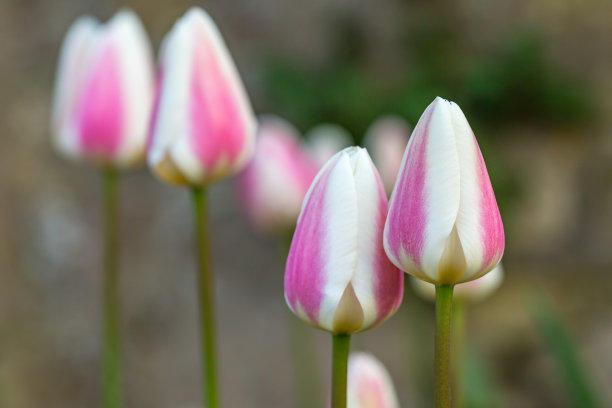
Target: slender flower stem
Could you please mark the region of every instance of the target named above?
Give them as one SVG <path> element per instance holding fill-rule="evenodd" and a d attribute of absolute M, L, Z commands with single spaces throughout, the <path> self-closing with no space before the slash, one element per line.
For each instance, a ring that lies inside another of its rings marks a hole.
<path fill-rule="evenodd" d="M 451 408 L 451 403 L 450 357 L 451 341 L 451 330 L 453 287 L 452 285 L 438 285 L 436 288 L 436 323 L 435 346 L 435 382 L 434 399 L 436 408 Z"/>
<path fill-rule="evenodd" d="M 118 175 L 115 169 L 108 167 L 103 170 L 104 233 L 103 264 L 104 273 L 103 278 L 103 313 L 104 349 L 103 353 L 104 387 L 104 408 L 117 408 L 121 406 L 120 341 L 120 310 L 119 287 L 118 256 L 118 201 L 119 197 L 118 186 Z"/>
<path fill-rule="evenodd" d="M 347 385 L 348 363 L 350 344 L 350 334 L 334 334 L 332 339 L 333 343 L 332 362 L 332 408 L 346 408 L 347 404 Z"/>
<path fill-rule="evenodd" d="M 202 380 L 203 392 L 206 408 L 218 408 L 218 395 L 216 369 L 215 320 L 214 307 L 214 283 L 211 268 L 211 261 L 208 231 L 207 204 L 207 193 L 205 189 L 200 187 L 192 187 L 192 194 L 195 216 L 198 262 L 198 286 L 199 314 L 201 329 L 201 346 L 203 376 Z"/>
<path fill-rule="evenodd" d="M 320 394 L 315 355 L 316 355 L 313 343 L 313 331 L 299 320 L 291 313 L 287 310 L 287 324 L 290 342 L 290 349 L 294 374 L 294 379 L 295 406 L 298 408 L 304 408 L 317 407 L 321 406 L 319 399 Z M 294 230 L 292 227 L 282 235 L 280 241 L 280 250 L 284 264 L 286 261 L 290 248 Z"/>

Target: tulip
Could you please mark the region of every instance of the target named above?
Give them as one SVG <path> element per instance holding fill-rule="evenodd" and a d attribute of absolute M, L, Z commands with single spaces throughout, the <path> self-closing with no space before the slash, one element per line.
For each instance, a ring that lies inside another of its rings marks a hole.
<path fill-rule="evenodd" d="M 200 8 L 192 8 L 176 22 L 173 28 L 164 38 L 160 54 L 161 81 L 157 111 L 153 120 L 152 136 L 148 154 L 148 162 L 153 171 L 161 180 L 173 184 L 193 186 L 203 186 L 240 171 L 251 157 L 253 151 L 256 122 L 251 106 L 233 61 L 213 20 Z"/>
<path fill-rule="evenodd" d="M 453 288 L 455 284 L 477 279 L 495 267 L 501 259 L 504 248 L 504 233 L 501 218 L 483 158 L 474 135 L 462 111 L 456 104 L 438 97 L 426 109 L 416 126 L 408 144 L 391 198 L 384 233 L 384 244 L 386 253 L 395 265 L 418 278 L 436 284 L 435 393 L 435 407 L 450 407 L 451 403 L 449 368 L 450 364 L 452 304 Z"/>
<path fill-rule="evenodd" d="M 364 144 L 368 149 L 372 156 L 373 160 L 380 172 L 383 183 L 387 191 L 391 192 L 400 169 L 404 151 L 408 142 L 410 131 L 409 125 L 400 117 L 388 116 L 379 119 L 372 124 L 368 130 L 364 140 Z"/>
<path fill-rule="evenodd" d="M 331 158 L 318 173 L 305 198 L 293 238 L 287 261 L 285 276 L 285 298 L 290 309 L 300 318 L 308 323 L 333 333 L 332 403 L 334 408 L 346 406 L 346 368 L 351 334 L 371 327 L 392 315 L 400 304 L 403 294 L 403 274 L 391 264 L 384 254 L 382 239 L 382 231 L 387 209 L 387 199 L 379 175 L 366 150 L 358 147 L 351 147 L 341 151 Z"/>
<path fill-rule="evenodd" d="M 305 137 L 307 141 L 307 146 L 310 151 L 312 156 L 320 168 L 333 156 L 338 152 L 352 144 L 352 138 L 347 130 L 337 125 L 329 124 L 323 124 L 315 127 L 308 132 Z"/>
<path fill-rule="evenodd" d="M 218 404 L 213 274 L 211 268 L 207 205 L 207 188 L 210 183 L 239 172 L 252 156 L 255 138 L 256 120 L 237 70 L 218 30 L 210 16 L 200 8 L 191 8 L 174 26 L 164 39 L 161 47 L 159 89 L 149 142 L 148 157 L 149 166 L 160 179 L 171 184 L 182 185 L 191 188 L 194 209 L 198 264 L 198 293 L 202 357 L 202 386 L 206 407 L 216 408 Z"/>
<path fill-rule="evenodd" d="M 504 277 L 504 269 L 500 262 L 495 268 L 485 275 L 478 279 L 454 286 L 454 298 L 460 301 L 469 303 L 481 301 L 485 299 L 495 292 L 502 284 Z M 428 282 L 418 279 L 410 279 L 411 283 L 417 293 L 424 299 L 434 301 L 435 299 L 435 286 Z"/>
<path fill-rule="evenodd" d="M 298 217 L 303 199 L 317 171 L 317 166 L 301 144 L 297 130 L 289 123 L 278 117 L 267 116 L 260 119 L 254 155 L 248 165 L 239 175 L 237 181 L 238 193 L 248 218 L 257 229 L 267 232 L 280 232 L 289 231 L 293 228 Z"/>
<path fill-rule="evenodd" d="M 118 13 L 107 23 L 101 24 L 91 17 L 81 17 L 70 28 L 65 38 L 60 54 L 53 105 L 52 121 L 53 141 L 58 151 L 71 158 L 87 160 L 107 166 L 126 167 L 140 164 L 144 158 L 148 124 L 154 96 L 154 69 L 150 44 L 140 21 L 133 12 L 125 10 Z"/>
<path fill-rule="evenodd" d="M 399 404 L 392 380 L 389 374 L 382 363 L 372 355 L 368 353 L 352 353 L 349 360 L 348 377 L 347 404 L 348 408 L 399 408 Z"/>
<path fill-rule="evenodd" d="M 132 11 L 124 10 L 116 14 L 109 22 L 102 24 L 92 17 L 82 17 L 76 20 L 67 32 L 60 53 L 54 97 L 51 122 L 53 143 L 58 151 L 69 158 L 91 162 L 100 166 L 103 177 L 103 200 L 104 214 L 103 237 L 103 354 L 104 406 L 108 408 L 120 407 L 121 403 L 120 352 L 119 331 L 120 324 L 118 252 L 118 209 L 119 203 L 118 170 L 140 164 L 144 158 L 148 124 L 154 93 L 154 69 L 151 49 L 147 36 L 139 19 Z"/>
<path fill-rule="evenodd" d="M 385 250 L 392 262 L 401 269 L 419 278 L 435 284 L 454 284 L 477 279 L 492 269 L 501 259 L 504 248 L 504 232 L 500 215 L 484 161 L 474 135 L 462 111 L 456 104 L 438 97 L 427 108 L 417 124 L 405 152 L 401 169 L 390 201 L 384 236 Z"/>

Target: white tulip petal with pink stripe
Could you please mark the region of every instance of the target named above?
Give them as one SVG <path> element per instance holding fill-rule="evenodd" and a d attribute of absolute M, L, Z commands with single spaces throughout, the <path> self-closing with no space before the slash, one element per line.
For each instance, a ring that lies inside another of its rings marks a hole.
<path fill-rule="evenodd" d="M 350 147 L 339 152 L 326 163 L 314 180 L 305 198 L 290 249 L 285 272 L 285 298 L 291 310 L 306 322 L 333 333 L 352 333 L 366 329 L 384 320 L 396 311 L 403 297 L 403 273 L 393 266 L 384 253 L 382 232 L 387 211 L 387 198 L 378 173 L 365 149 Z"/>
<path fill-rule="evenodd" d="M 352 353 L 349 360 L 348 371 L 347 396 L 347 408 L 399 408 L 399 403 L 391 377 L 382 363 L 371 354 L 361 352 L 359 353 Z"/>
<path fill-rule="evenodd" d="M 154 67 L 150 43 L 138 17 L 132 11 L 124 10 L 117 13 L 107 24 L 101 24 L 91 17 L 81 17 L 70 28 L 63 43 L 58 66 L 56 87 L 54 95 L 52 121 L 54 143 L 58 150 L 71 158 L 88 160 L 103 164 L 124 167 L 141 163 L 144 158 L 148 125 L 154 97 Z"/>
<path fill-rule="evenodd" d="M 402 164 L 390 202 L 384 237 L 385 250 L 392 262 L 401 269 L 419 278 L 435 284 L 454 284 L 477 279 L 495 267 L 502 257 L 504 249 L 504 233 L 502 221 L 484 161 L 475 137 L 462 111 L 455 103 L 437 97 L 425 110 L 413 132 L 405 152 Z"/>
<path fill-rule="evenodd" d="M 301 208 L 302 202 L 319 168 L 300 142 L 298 131 L 288 122 L 278 117 L 270 116 L 260 118 L 257 134 L 255 152 L 253 157 L 245 168 L 237 177 L 236 183 L 239 199 L 250 221 L 257 229 L 267 232 L 283 232 L 290 231 L 295 225 Z"/>
<path fill-rule="evenodd" d="M 201 9 L 193 7 L 179 20 L 164 39 L 160 56 L 160 87 L 149 147 L 148 161 L 155 174 L 164 181 L 175 184 L 192 185 L 204 185 L 237 172 L 252 158 L 256 121 L 242 82 L 232 59 L 216 26 L 210 16 Z"/>

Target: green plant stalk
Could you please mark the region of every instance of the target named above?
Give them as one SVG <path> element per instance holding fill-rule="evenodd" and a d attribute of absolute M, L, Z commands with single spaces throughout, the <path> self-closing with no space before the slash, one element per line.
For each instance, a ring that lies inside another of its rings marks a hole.
<path fill-rule="evenodd" d="M 346 408 L 347 404 L 347 386 L 348 364 L 350 345 L 350 334 L 333 334 L 332 340 L 333 344 L 332 359 L 332 408 Z"/>
<path fill-rule="evenodd" d="M 437 408 L 451 408 L 451 383 L 450 362 L 451 340 L 452 335 L 451 328 L 453 297 L 453 285 L 436 285 L 436 324 L 434 366 L 435 381 L 434 390 L 434 406 Z"/>
<path fill-rule="evenodd" d="M 121 406 L 121 378 L 120 337 L 120 310 L 119 287 L 118 254 L 118 202 L 119 198 L 118 183 L 118 175 L 116 169 L 107 166 L 103 171 L 103 211 L 104 221 L 103 232 L 104 236 L 103 247 L 103 334 L 104 338 L 103 349 L 103 380 L 104 408 L 117 408 Z"/>
<path fill-rule="evenodd" d="M 315 353 L 313 349 L 313 331 L 299 320 L 295 318 L 292 313 L 287 312 L 287 324 L 289 333 L 291 354 L 294 372 L 295 396 L 295 401 L 296 407 L 303 408 L 317 407 L 322 405 L 319 400 L 320 394 L 317 371 Z M 292 227 L 286 231 L 281 237 L 280 241 L 281 245 L 281 251 L 283 262 L 285 262 L 289 252 L 294 230 Z"/>
<path fill-rule="evenodd" d="M 197 278 L 200 327 L 202 366 L 203 373 L 202 382 L 203 397 L 207 408 L 218 408 L 218 391 L 216 371 L 215 319 L 214 308 L 214 283 L 211 268 L 210 246 L 208 232 L 207 203 L 207 190 L 201 187 L 192 187 L 192 196 L 194 208 L 198 264 L 198 271 Z"/>
<path fill-rule="evenodd" d="M 572 406 L 583 408 L 596 408 L 602 406 L 600 397 L 594 388 L 586 370 L 580 358 L 578 350 L 571 336 L 560 317 L 555 310 L 551 301 L 544 293 L 538 293 L 533 301 L 532 308 L 537 327 L 546 341 L 549 349 L 558 367 L 560 375 L 564 376 L 567 392 L 572 401 Z"/>

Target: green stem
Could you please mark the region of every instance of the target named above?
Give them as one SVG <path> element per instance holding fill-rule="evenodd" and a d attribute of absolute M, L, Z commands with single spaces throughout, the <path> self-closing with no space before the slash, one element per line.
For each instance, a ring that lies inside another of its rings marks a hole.
<path fill-rule="evenodd" d="M 334 334 L 332 338 L 333 343 L 332 362 L 332 408 L 346 408 L 347 404 L 347 385 L 348 363 L 350 344 L 350 334 Z"/>
<path fill-rule="evenodd" d="M 104 231 L 103 266 L 104 270 L 103 281 L 103 291 L 104 357 L 104 408 L 117 408 L 121 406 L 120 344 L 120 309 L 118 263 L 118 175 L 115 169 L 108 167 L 103 170 Z"/>
<path fill-rule="evenodd" d="M 287 323 L 290 341 L 290 348 L 294 373 L 295 406 L 299 408 L 308 408 L 321 406 L 319 399 L 320 394 L 316 363 L 313 341 L 313 331 L 301 321 L 295 317 L 292 313 L 287 312 Z M 281 235 L 279 240 L 280 244 L 280 250 L 284 264 L 289 252 L 294 230 L 294 228 L 290 228 Z"/>
<path fill-rule="evenodd" d="M 198 286 L 199 314 L 201 329 L 201 345 L 203 377 L 202 379 L 203 393 L 207 408 L 216 408 L 218 404 L 218 395 L 216 369 L 214 297 L 214 285 L 211 267 L 210 247 L 208 233 L 207 204 L 207 198 L 206 189 L 199 187 L 192 187 L 192 194 L 195 216 L 198 262 Z"/>
<path fill-rule="evenodd" d="M 435 382 L 434 399 L 436 408 L 451 408 L 451 403 L 450 359 L 451 337 L 452 300 L 453 294 L 453 285 L 440 285 L 436 287 L 436 323 L 435 346 Z"/>

